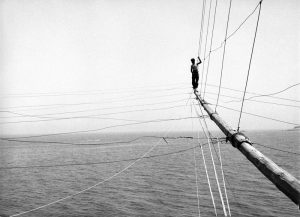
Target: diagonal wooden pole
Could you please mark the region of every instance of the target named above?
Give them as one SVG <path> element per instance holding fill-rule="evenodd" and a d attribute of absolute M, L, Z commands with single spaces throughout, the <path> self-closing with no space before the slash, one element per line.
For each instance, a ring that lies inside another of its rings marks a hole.
<path fill-rule="evenodd" d="M 226 122 L 221 119 L 217 112 L 216 112 L 210 108 L 208 103 L 197 94 L 197 92 L 194 92 L 196 97 L 200 104 L 208 114 L 211 120 L 215 122 L 216 124 L 226 136 L 227 140 L 244 155 L 245 155 L 248 160 L 253 163 L 261 173 L 266 177 L 282 192 L 296 204 L 300 209 L 300 181 L 292 175 L 280 167 L 270 159 L 264 155 L 254 147 L 252 145 L 251 141 L 242 133 L 238 132 L 230 127 Z"/>

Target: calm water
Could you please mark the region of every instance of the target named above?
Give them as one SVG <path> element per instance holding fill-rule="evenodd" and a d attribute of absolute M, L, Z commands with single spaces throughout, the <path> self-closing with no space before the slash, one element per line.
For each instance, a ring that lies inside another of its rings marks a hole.
<path fill-rule="evenodd" d="M 118 162 L 102 164 L 76 165 L 62 166 L 68 164 L 78 164 L 103 162 L 134 158 L 141 156 L 152 146 L 160 141 L 156 138 L 144 138 L 128 144 L 102 145 L 74 145 L 2 142 L 0 148 L 0 161 L 1 165 L 0 174 L 0 215 L 12 215 L 35 208 L 75 193 L 111 176 L 123 169 L 133 161 Z M 112 179 L 85 192 L 63 201 L 23 215 L 21 216 L 198 216 L 198 206 L 196 190 L 193 149 L 178 153 L 143 159 L 139 161 L 127 170 Z M 269 181 L 238 151 L 229 144 L 222 144 L 221 148 L 228 195 L 232 216 L 273 216 L 280 217 L 299 216 L 300 212 L 294 204 Z M 259 142 L 265 145 L 299 153 L 299 132 L 291 131 L 266 131 L 262 132 L 246 132 L 252 141 Z M 200 206 L 201 216 L 214 216 L 214 211 L 205 173 L 202 156 L 199 147 L 196 152 Z M 281 152 L 254 145 L 262 152 L 299 179 L 300 175 L 299 166 L 299 155 Z M 51 141 L 88 142 L 92 143 L 129 140 L 141 136 L 141 134 L 112 134 L 86 135 L 77 136 L 57 137 Z M 149 155 L 157 155 L 184 150 L 196 145 L 196 141 L 185 139 L 170 140 L 166 143 L 162 140 Z M 208 146 L 203 146 L 206 159 L 218 216 L 224 216 L 215 179 Z M 215 154 L 214 155 L 219 176 L 221 179 L 220 165 Z M 62 165 L 53 167 L 30 167 L 36 165 Z M 173 133 L 172 136 L 192 135 L 188 133 Z M 3 169 L 3 167 L 20 167 L 12 169 Z"/>

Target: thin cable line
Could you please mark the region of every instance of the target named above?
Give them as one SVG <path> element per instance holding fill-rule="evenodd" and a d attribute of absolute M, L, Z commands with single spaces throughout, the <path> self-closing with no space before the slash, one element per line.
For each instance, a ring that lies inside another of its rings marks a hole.
<path fill-rule="evenodd" d="M 257 21 L 256 26 L 253 42 L 252 47 L 250 58 L 248 69 L 246 81 L 245 87 L 243 95 L 243 98 L 241 106 L 239 118 L 238 123 L 237 130 L 239 133 L 240 125 L 240 124 L 242 113 L 244 102 L 246 92 L 248 84 L 248 82 L 250 71 L 252 60 L 254 50 L 256 39 L 258 27 L 260 16 L 261 10 L 261 6 L 262 0 L 261 0 L 259 4 L 259 9 Z"/>
<path fill-rule="evenodd" d="M 208 34 L 209 34 L 210 18 L 211 10 L 212 0 L 210 0 L 209 11 L 207 25 L 206 33 L 205 42 L 204 52 L 203 57 L 204 55 L 203 59 L 204 58 L 206 54 L 207 44 Z M 202 88 L 203 78 L 205 62 L 203 62 L 202 65 L 201 81 L 200 93 L 202 92 Z"/>
<path fill-rule="evenodd" d="M 300 83 L 296 83 L 296 84 L 290 86 L 280 91 L 268 94 L 266 94 L 255 96 L 250 97 L 245 100 L 247 100 L 260 97 L 270 96 L 278 94 L 286 91 L 296 86 L 300 85 Z"/>
<path fill-rule="evenodd" d="M 299 100 L 285 98 L 272 96 L 275 94 L 271 94 L 271 96 L 267 95 L 264 95 L 267 97 L 277 99 L 289 101 L 296 102 L 300 102 Z M 245 91 L 236 89 L 225 87 L 221 87 L 221 89 L 229 90 L 231 91 L 238 92 L 242 92 L 242 93 Z M 264 94 L 253 92 L 246 92 L 247 94 L 262 95 Z M 208 84 L 206 85 L 209 86 L 220 88 L 219 87 L 218 85 Z M 236 101 L 239 102 L 241 101 Z"/>
<path fill-rule="evenodd" d="M 81 133 L 94 132 L 118 127 L 129 126 L 144 124 L 151 123 L 155 123 L 169 121 L 185 120 L 187 119 L 194 118 L 196 117 L 182 117 L 184 118 L 179 118 L 161 119 L 153 120 L 140 122 L 138 123 L 133 123 L 123 124 L 113 125 L 101 128 L 86 130 L 73 131 L 56 133 L 46 134 L 35 135 L 29 136 L 14 137 L 6 138 L 0 138 L 1 139 L 7 140 L 16 139 L 35 138 L 42 137 L 54 136 L 63 135 L 67 135 L 77 133 Z"/>
<path fill-rule="evenodd" d="M 209 131 L 208 128 L 207 124 L 205 120 L 203 120 L 206 131 L 205 130 L 202 125 L 200 118 L 199 121 L 201 124 L 201 126 L 206 137 L 207 137 L 208 145 L 210 153 L 213 166 L 215 176 L 218 190 L 219 191 L 219 195 L 220 197 L 223 210 L 225 216 L 227 216 L 227 213 L 223 198 L 223 195 L 220 187 L 218 175 L 216 169 L 214 160 L 211 147 L 210 141 L 211 136 Z M 202 108 L 200 107 L 201 114 L 204 114 L 203 113 Z M 196 112 L 199 117 L 201 117 L 201 115 L 200 116 L 197 110 Z"/>
<path fill-rule="evenodd" d="M 219 155 L 220 165 L 222 176 L 223 186 L 226 200 L 227 204 L 227 208 L 228 210 L 229 216 L 231 216 L 231 212 L 229 202 L 227 193 L 225 180 L 224 177 L 223 165 L 222 163 L 221 150 L 219 140 L 217 137 L 217 142 L 219 151 Z"/>
<path fill-rule="evenodd" d="M 193 147 L 194 161 L 194 170 L 195 174 L 196 188 L 197 199 L 198 205 L 198 211 L 199 217 L 201 217 L 200 206 L 199 188 L 198 187 L 198 177 L 197 168 L 196 153 L 195 148 L 197 147 Z M 194 131 L 193 122 L 193 120 L 191 120 L 192 126 L 192 132 Z M 190 103 L 191 112 L 191 116 L 193 112 L 192 111 L 192 105 Z"/>
<path fill-rule="evenodd" d="M 206 174 L 207 179 L 210 192 L 213 205 L 215 213 L 216 217 L 217 216 L 217 212 L 215 203 L 213 193 L 211 187 L 210 181 L 207 169 L 205 157 L 202 145 L 201 144 L 199 140 L 198 143 L 199 141 L 199 146 L 201 150 L 204 166 Z M 202 125 L 201 121 L 199 121 L 202 128 L 202 130 L 204 130 Z M 198 138 L 200 138 L 199 131 L 196 133 L 198 134 Z M 193 104 L 195 109 L 194 109 L 197 113 L 197 111 L 194 104 Z"/>
<path fill-rule="evenodd" d="M 127 170 L 142 159 L 151 152 L 154 148 L 158 146 L 162 139 L 160 139 L 160 140 L 144 153 L 142 156 L 126 166 L 126 167 L 121 170 L 113 175 L 89 187 L 77 192 L 70 195 L 57 200 L 30 210 L 22 212 L 17 214 L 11 215 L 11 217 L 19 216 L 24 214 L 28 213 L 44 208 L 52 205 L 65 200 L 71 198 L 75 196 L 83 193 L 89 190 L 110 180 L 119 175 Z M 170 129 L 165 133 L 165 136 L 168 132 L 169 134 Z"/>
<path fill-rule="evenodd" d="M 202 9 L 201 24 L 200 30 L 199 41 L 198 52 L 198 56 L 202 55 L 201 54 L 202 39 L 203 33 L 203 25 L 205 16 L 206 6 L 206 0 L 203 0 Z"/>
<path fill-rule="evenodd" d="M 203 97 L 205 96 L 205 92 L 207 80 L 207 78 L 209 71 L 211 52 L 212 45 L 214 34 L 215 22 L 217 10 L 218 0 L 216 0 L 214 11 L 213 22 L 212 30 L 211 34 L 211 38 L 209 50 L 208 61 L 206 73 L 205 80 L 205 84 L 203 92 Z"/>
<path fill-rule="evenodd" d="M 45 122 L 52 121 L 68 120 L 73 119 L 83 119 L 87 118 L 100 119 L 104 119 L 100 116 L 112 115 L 119 114 L 132 113 L 136 112 L 155 111 L 166 110 L 184 107 L 186 107 L 186 105 L 176 105 L 178 106 L 173 106 L 157 108 L 142 109 L 130 110 L 118 112 L 112 112 L 99 114 L 89 115 L 75 116 L 67 117 L 63 117 L 37 116 L 33 116 L 31 117 L 42 118 L 46 118 L 48 119 L 32 120 L 28 120 L 14 121 L 0 122 L 0 125 L 3 124 L 25 123 Z M 26 117 L 26 116 L 27 115 L 23 116 Z"/>
<path fill-rule="evenodd" d="M 283 152 L 296 155 L 300 155 L 300 153 L 288 151 L 276 148 L 275 148 L 258 143 L 254 142 L 251 144 L 255 144 L 266 148 L 274 150 Z"/>
<path fill-rule="evenodd" d="M 300 106 L 293 105 L 280 103 L 271 102 L 258 100 L 246 99 L 244 99 L 252 102 L 254 102 L 266 104 L 270 104 L 272 105 L 283 106 L 296 108 L 300 108 Z M 223 101 L 222 103 L 226 103 L 239 102 L 242 100 L 240 97 L 236 97 L 222 94 L 219 95 L 221 96 L 233 99 L 240 99 L 238 100 Z M 208 94 L 213 95 L 217 95 L 217 93 L 209 92 L 205 92 Z"/>
<path fill-rule="evenodd" d="M 111 164 L 115 163 L 126 162 L 136 160 L 139 158 L 128 158 L 130 159 L 125 159 L 109 161 L 94 162 L 78 163 L 61 164 L 49 165 L 42 165 L 22 166 L 16 166 L 4 167 L 0 167 L 0 170 L 19 169 L 26 169 L 45 168 L 55 168 L 60 167 L 79 166 L 97 165 L 106 164 Z M 192 147 L 176 151 L 162 154 L 152 155 L 144 157 L 144 159 L 156 158 L 158 157 L 171 155 L 185 152 L 189 151 L 198 147 L 198 144 Z M 162 139 L 167 137 L 160 137 Z M 205 145 L 207 145 L 207 143 L 202 144 Z"/>
<path fill-rule="evenodd" d="M 224 43 L 223 53 L 222 58 L 221 71 L 219 83 L 219 87 L 217 101 L 216 105 L 215 110 L 216 111 L 218 105 L 220 90 L 221 90 L 222 82 L 223 71 L 224 63 L 226 48 L 227 34 L 228 30 L 229 22 L 230 17 L 231 9 L 232 0 L 230 0 L 229 8 L 228 13 L 226 27 L 226 29 Z"/>
<path fill-rule="evenodd" d="M 264 116 L 256 114 L 243 111 L 243 113 L 249 115 L 262 118 L 265 119 L 271 120 L 274 121 L 288 124 L 296 126 L 299 126 L 300 124 L 300 123 L 295 123 L 281 120 L 277 119 Z M 240 110 L 238 110 L 231 108 L 220 105 L 218 105 L 219 107 L 234 111 L 240 113 Z"/>
<path fill-rule="evenodd" d="M 245 23 L 254 13 L 258 7 L 259 6 L 259 2 L 254 9 L 243 21 L 226 39 L 227 40 L 229 40 L 232 36 L 236 34 L 236 33 Z M 214 48 L 211 52 L 211 53 L 215 52 L 223 47 L 225 41 L 222 41 L 219 46 Z M 204 59 L 205 61 L 208 57 L 208 54 Z"/>
<path fill-rule="evenodd" d="M 69 103 L 63 103 L 49 104 L 31 105 L 17 106 L 2 108 L 1 112 L 6 110 L 22 108 L 27 108 L 46 107 L 55 107 L 72 106 L 83 105 L 100 104 L 116 102 L 120 102 L 127 101 L 125 102 L 136 100 L 144 100 L 145 98 L 145 96 L 141 97 L 132 97 L 134 98 L 128 97 L 123 97 L 120 99 L 105 99 L 101 101 L 95 102 L 89 102 Z M 165 95 L 160 94 L 159 96 L 149 96 L 145 99 L 154 99 L 167 97 L 171 96 L 186 95 L 190 94 L 190 92 L 181 92 L 182 93 L 163 94 Z M 45 109 L 51 109 L 49 108 L 38 108 L 38 110 Z"/>

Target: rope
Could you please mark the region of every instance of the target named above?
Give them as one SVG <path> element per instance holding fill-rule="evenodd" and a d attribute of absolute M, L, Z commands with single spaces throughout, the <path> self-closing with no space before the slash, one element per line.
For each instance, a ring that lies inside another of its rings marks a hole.
<path fill-rule="evenodd" d="M 147 121 L 143 121 L 136 123 L 121 124 L 108 126 L 106 127 L 95 129 L 86 130 L 74 131 L 64 132 L 48 134 L 44 134 L 28 136 L 15 137 L 5 138 L 0 138 L 0 139 L 4 140 L 19 139 L 31 138 L 46 137 L 50 136 L 67 135 L 77 133 L 81 133 L 94 132 L 101 131 L 106 129 L 117 128 L 115 127 L 132 126 L 137 125 L 150 123 L 154 123 L 170 121 L 186 120 L 188 119 L 195 118 L 197 117 L 184 117 L 182 118 L 177 118 L 163 119 L 151 120 Z"/>
<path fill-rule="evenodd" d="M 230 0 L 229 8 L 228 13 L 226 27 L 225 37 L 224 42 L 224 46 L 222 58 L 221 71 L 219 83 L 219 87 L 217 100 L 215 110 L 216 111 L 218 105 L 220 90 L 221 90 L 222 82 L 223 71 L 224 63 L 226 48 L 227 35 L 229 23 L 231 8 L 232 0 Z"/>
<path fill-rule="evenodd" d="M 243 111 L 242 113 L 245 114 L 258 117 L 261 118 L 270 120 L 283 123 L 291 125 L 298 126 L 300 125 L 300 123 L 297 123 L 285 121 L 273 118 L 268 117 L 261 115 L 256 114 Z M 239 112 L 240 114 L 240 110 L 238 110 L 231 108 L 220 105 L 217 105 L 222 108 L 223 108 L 237 112 Z"/>
<path fill-rule="evenodd" d="M 201 23 L 200 32 L 199 41 L 198 52 L 198 56 L 202 55 L 201 54 L 202 37 L 203 33 L 203 25 L 205 14 L 206 4 L 206 0 L 203 0 L 202 9 Z"/>
<path fill-rule="evenodd" d="M 210 0 L 209 12 L 207 25 L 206 36 L 205 43 L 204 54 L 203 54 L 205 58 L 207 45 L 207 41 L 209 30 L 210 18 L 211 10 L 212 0 Z M 205 62 L 203 62 L 202 65 L 201 81 L 200 94 L 202 91 L 203 77 Z"/>
<path fill-rule="evenodd" d="M 201 216 L 200 207 L 200 199 L 199 195 L 198 182 L 197 167 L 196 157 L 196 153 L 195 148 L 197 147 L 193 147 L 194 159 L 194 167 L 195 175 L 196 187 L 197 197 L 198 207 L 198 211 L 199 217 Z M 191 120 L 192 124 L 192 132 L 194 131 L 193 122 L 193 120 Z M 190 103 L 191 111 L 191 116 L 192 114 L 192 106 Z"/>
<path fill-rule="evenodd" d="M 206 133 L 205 129 L 204 129 L 202 124 L 200 120 L 199 121 L 200 123 L 204 133 L 207 138 L 208 141 L 208 145 L 212 161 L 214 172 L 216 180 L 217 186 L 223 209 L 224 215 L 227 216 L 227 212 L 225 206 L 222 193 L 220 186 L 218 177 L 217 173 L 213 156 L 211 148 L 210 139 L 210 135 L 207 134 L 210 134 L 208 128 L 206 121 L 204 119 L 204 124 L 206 129 L 208 133 Z M 202 108 L 200 106 L 200 110 L 203 115 L 203 113 Z M 200 116 L 197 111 L 196 111 L 199 117 L 200 117 Z"/>
<path fill-rule="evenodd" d="M 252 60 L 254 49 L 256 38 L 258 27 L 259 21 L 261 10 L 261 6 L 262 0 L 261 0 L 259 4 L 259 9 L 257 21 L 256 26 L 253 42 L 252 47 L 250 59 L 249 64 L 247 75 L 245 87 L 243 95 L 243 99 L 242 102 L 240 112 L 238 123 L 237 130 L 239 133 L 240 125 L 240 124 L 242 113 L 244 102 L 246 92 L 247 88 L 248 82 L 250 71 Z"/>
<path fill-rule="evenodd" d="M 245 23 L 254 13 L 258 7 L 259 6 L 259 2 L 256 6 L 251 12 L 243 21 L 226 39 L 227 40 L 229 40 L 232 36 L 236 34 L 236 33 Z M 225 41 L 222 41 L 218 47 L 214 48 L 211 52 L 211 53 L 215 52 L 221 48 L 222 48 L 223 45 Z M 205 61 L 207 57 L 208 59 L 208 54 L 204 59 Z"/>
<path fill-rule="evenodd" d="M 231 216 L 231 212 L 229 202 L 227 193 L 225 180 L 224 177 L 223 165 L 222 163 L 221 150 L 219 140 L 218 138 L 217 141 L 219 151 L 219 155 L 220 165 L 222 177 L 223 184 L 225 196 L 227 204 L 227 208 L 228 210 L 229 216 Z"/>
<path fill-rule="evenodd" d="M 140 157 L 133 162 L 131 163 L 121 170 L 113 175 L 91 186 L 82 190 L 65 197 L 62 198 L 49 203 L 38 207 L 33 209 L 16 214 L 10 216 L 13 217 L 18 216 L 38 210 L 52 205 L 70 198 L 83 193 L 89 190 L 110 180 L 119 175 L 127 170 L 142 159 L 148 154 L 157 146 L 158 146 L 162 140 L 161 138 L 158 142 L 149 149 Z M 171 130 L 169 129 L 165 134 L 165 135 Z"/>
<path fill-rule="evenodd" d="M 205 157 L 202 145 L 201 144 L 199 139 L 198 143 L 199 141 L 199 146 L 201 150 L 204 166 L 206 174 L 207 179 L 210 192 L 213 205 L 215 213 L 216 217 L 217 216 L 217 212 L 215 204 L 214 197 L 212 192 L 211 185 L 207 169 Z M 201 122 L 199 121 L 203 130 L 204 130 Z M 199 131 L 198 132 L 198 138 L 200 138 Z M 196 107 L 195 110 L 197 113 Z M 195 108 L 195 105 L 194 106 Z"/>
<path fill-rule="evenodd" d="M 211 53 L 213 38 L 214 34 L 215 22 L 216 14 L 217 10 L 218 0 L 216 0 L 214 11 L 213 23 L 211 37 L 209 52 L 208 59 L 207 69 L 206 71 L 205 82 L 203 94 L 203 99 L 205 95 L 205 94 L 207 79 L 208 74 L 209 70 Z"/>

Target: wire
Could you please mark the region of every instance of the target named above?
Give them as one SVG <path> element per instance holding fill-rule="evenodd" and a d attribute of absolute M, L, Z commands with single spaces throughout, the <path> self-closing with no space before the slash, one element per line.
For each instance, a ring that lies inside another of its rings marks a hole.
<path fill-rule="evenodd" d="M 206 73 L 205 80 L 205 85 L 204 87 L 203 96 L 205 96 L 205 92 L 207 80 L 208 73 L 209 71 L 211 52 L 212 45 L 214 34 L 215 23 L 217 10 L 218 0 L 216 0 L 214 11 L 213 22 L 212 30 L 211 35 L 210 45 L 209 50 L 208 61 Z"/>
<path fill-rule="evenodd" d="M 300 102 L 299 100 L 285 98 L 272 96 L 267 96 L 266 94 L 266 97 L 270 97 L 271 98 L 283 100 L 295 102 Z M 243 92 L 243 90 L 241 90 L 225 87 L 221 87 L 221 89 L 224 89 L 236 92 Z M 261 93 L 251 92 L 247 92 L 245 93 L 257 95 L 262 95 Z M 219 87 L 218 85 L 208 84 L 206 85 L 209 86 L 220 88 Z M 239 102 L 241 101 L 236 101 Z"/>
<path fill-rule="evenodd" d="M 205 57 L 206 53 L 207 45 L 207 41 L 209 32 L 210 18 L 211 10 L 212 0 L 210 0 L 209 11 L 207 25 L 206 36 L 205 40 L 204 55 L 203 53 L 204 57 L 203 58 Z M 201 85 L 203 82 L 203 78 L 204 70 L 205 62 L 203 62 L 202 65 L 201 81 Z M 202 91 L 202 84 L 200 88 L 200 94 Z"/>
<path fill-rule="evenodd" d="M 226 48 L 227 34 L 228 30 L 229 22 L 230 17 L 231 9 L 232 0 L 230 0 L 228 14 L 227 18 L 226 29 L 224 43 L 223 54 L 222 56 L 221 71 L 219 83 L 219 87 L 217 101 L 215 108 L 215 112 L 216 111 L 218 104 L 219 100 L 219 96 L 222 84 L 222 80 L 223 72 L 224 63 Z"/>
<path fill-rule="evenodd" d="M 202 37 L 203 31 L 203 25 L 205 16 L 206 6 L 206 0 L 203 0 L 202 6 L 202 10 L 201 23 L 200 31 L 199 40 L 198 52 L 198 56 L 202 55 L 201 54 Z"/>
<path fill-rule="evenodd" d="M 300 85 L 300 83 L 296 83 L 296 84 L 289 86 L 286 88 L 280 91 L 268 94 L 261 95 L 255 96 L 254 96 L 247 98 L 247 100 L 259 97 L 272 96 L 286 91 L 296 86 Z"/>
<path fill-rule="evenodd" d="M 207 137 L 208 145 L 210 153 L 213 166 L 213 168 L 217 185 L 218 191 L 219 191 L 219 195 L 220 197 L 223 210 L 225 216 L 227 216 L 227 213 L 223 198 L 223 195 L 220 187 L 218 175 L 216 169 L 214 160 L 213 156 L 210 142 L 211 138 L 212 137 L 210 133 L 207 125 L 206 120 L 203 120 L 206 131 L 205 130 L 202 125 L 201 126 L 206 137 Z M 203 112 L 201 106 L 200 109 L 201 113 L 203 116 Z M 201 117 L 198 113 L 196 110 L 198 116 Z M 199 120 L 200 124 L 201 122 L 200 118 Z"/>
<path fill-rule="evenodd" d="M 185 117 L 181 118 L 175 118 L 165 119 L 161 119 L 146 121 L 135 123 L 121 124 L 108 126 L 106 127 L 96 129 L 84 130 L 75 131 L 63 132 L 58 133 L 44 134 L 28 136 L 15 137 L 7 138 L 0 138 L 0 139 L 5 140 L 18 139 L 31 138 L 46 137 L 50 136 L 67 135 L 77 133 L 84 133 L 91 132 L 95 132 L 118 127 L 129 126 L 137 125 L 151 123 L 156 123 L 168 121 L 187 120 L 185 119 L 196 118 L 194 117 Z"/>
<path fill-rule="evenodd" d="M 214 209 L 215 214 L 217 217 L 217 212 L 215 203 L 213 193 L 211 187 L 210 181 L 207 169 L 205 157 L 202 145 L 201 144 L 199 140 L 199 145 L 201 149 L 203 160 L 205 170 L 207 179 L 210 192 L 211 196 Z M 199 120 L 201 127 L 204 133 L 205 133 L 204 130 L 204 129 L 200 120 Z M 195 106 L 193 103 L 196 112 L 199 117 L 199 114 L 198 114 Z M 198 138 L 199 136 L 199 131 L 198 133 Z"/>
<path fill-rule="evenodd" d="M 111 100 L 111 99 L 104 100 L 97 102 L 88 102 L 70 103 L 64 103 L 48 104 L 32 105 L 22 106 L 18 106 L 2 108 L 2 110 L 0 110 L 0 112 L 5 112 L 5 110 L 20 108 L 27 108 L 46 107 L 51 107 L 55 106 L 57 107 L 68 106 L 87 105 L 96 104 L 100 104 L 116 102 L 120 102 L 124 101 L 128 102 L 130 100 L 138 100 L 145 99 L 145 96 L 141 97 L 135 97 L 131 98 L 123 97 L 120 99 Z M 158 96 L 148 96 L 147 99 L 151 99 L 162 98 L 172 96 L 177 96 L 181 94 L 186 95 L 190 94 L 189 92 L 185 92 L 183 93 L 176 93 L 161 95 L 161 94 Z M 45 109 L 50 109 L 48 108 L 38 108 L 38 110 Z"/>
<path fill-rule="evenodd" d="M 42 165 L 22 166 L 16 166 L 4 167 L 0 167 L 0 170 L 17 169 L 25 169 L 44 168 L 55 168 L 60 167 L 79 166 L 97 165 L 106 164 L 111 164 L 115 163 L 126 162 L 136 160 L 140 158 L 129 158 L 127 159 L 116 160 L 110 161 L 90 162 L 82 163 L 74 163 L 64 164 L 46 165 Z M 177 154 L 189 151 L 198 147 L 198 143 L 197 145 L 189 148 L 178 150 L 179 151 L 170 152 L 162 154 L 152 155 L 144 157 L 144 159 L 156 158 L 159 157 Z M 162 139 L 167 137 L 160 137 Z M 202 144 L 204 145 L 208 144 L 206 143 Z"/>
<path fill-rule="evenodd" d="M 299 123 L 295 123 L 281 120 L 269 117 L 268 117 L 261 115 L 256 114 L 243 111 L 244 114 L 250 115 L 258 117 L 265 119 L 266 119 L 274 121 L 288 124 L 296 126 L 300 125 Z M 234 111 L 238 112 L 239 114 L 240 110 L 238 110 L 231 108 L 220 105 L 219 106 L 219 107 Z"/>
<path fill-rule="evenodd" d="M 248 82 L 250 71 L 252 60 L 254 50 L 256 39 L 258 27 L 260 16 L 261 10 L 261 6 L 262 0 L 261 0 L 259 4 L 259 9 L 257 21 L 255 31 L 252 47 L 251 52 L 249 64 L 248 69 L 246 81 L 245 88 L 244 90 L 242 102 L 240 112 L 238 123 L 237 130 L 239 133 L 240 125 L 240 124 L 242 113 L 244 102 L 246 92 L 247 88 Z"/>
<path fill-rule="evenodd" d="M 141 160 L 149 154 L 154 148 L 158 146 L 161 141 L 160 139 L 159 141 L 150 148 L 141 156 L 137 159 L 128 165 L 118 172 L 107 178 L 101 181 L 100 181 L 93 185 L 89 187 L 65 197 L 62 198 L 49 203 L 38 207 L 30 210 L 19 213 L 10 216 L 13 217 L 18 216 L 35 211 L 52 205 L 65 200 L 71 198 L 75 196 L 83 193 L 93 188 L 108 181 L 121 174 L 127 170 L 135 164 Z M 168 133 L 170 130 L 169 128 Z"/>
<path fill-rule="evenodd" d="M 219 158 L 221 171 L 223 184 L 224 191 L 227 204 L 227 207 L 228 211 L 230 217 L 231 215 L 231 214 L 229 202 L 227 193 L 225 180 L 224 177 L 223 165 L 222 163 L 221 150 L 219 141 L 217 138 L 217 142 L 219 151 Z"/>
<path fill-rule="evenodd" d="M 271 147 L 264 145 L 263 145 L 259 143 L 254 142 L 251 144 L 254 144 L 267 148 L 274 150 L 275 150 L 287 153 L 291 154 L 300 155 L 300 153 L 288 151 L 276 148 Z"/>
<path fill-rule="evenodd" d="M 288 104 L 278 103 L 271 102 L 258 100 L 252 100 L 244 99 L 252 102 L 255 102 L 259 103 L 268 104 L 282 106 L 297 108 L 300 108 L 300 106 L 292 105 Z M 222 101 L 222 103 L 229 103 L 236 102 L 240 102 L 241 100 L 241 98 L 239 97 L 235 97 L 227 95 L 221 94 L 219 95 L 221 96 L 234 99 L 240 99 L 240 100 L 234 100 L 226 101 Z M 212 95 L 217 95 L 217 93 L 207 92 L 205 93 Z"/>
<path fill-rule="evenodd" d="M 236 34 L 236 33 L 245 23 L 254 13 L 258 7 L 259 6 L 259 2 L 254 9 L 254 10 L 251 11 L 251 12 L 243 21 L 230 35 L 226 38 L 226 41 L 230 39 L 232 36 Z M 221 49 L 225 42 L 225 40 L 223 41 L 222 41 L 220 45 L 212 50 L 211 53 L 215 52 L 220 49 Z M 208 56 L 208 55 L 203 59 L 206 60 Z"/>
<path fill-rule="evenodd" d="M 158 108 L 145 109 L 131 110 L 119 112 L 115 112 L 98 114 L 94 115 L 76 116 L 67 117 L 57 118 L 53 118 L 38 120 L 28 120 L 22 121 L 6 122 L 0 123 L 1 124 L 21 123 L 26 123 L 31 122 L 29 123 L 42 122 L 55 121 L 75 119 L 90 118 L 99 119 L 103 119 L 98 117 L 100 116 L 118 114 L 131 113 L 135 112 L 154 111 L 166 110 L 183 107 L 187 106 L 185 105 L 177 105 L 179 106 L 174 106 Z"/>

